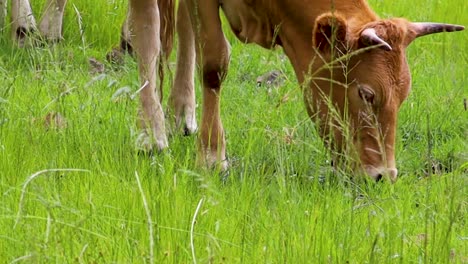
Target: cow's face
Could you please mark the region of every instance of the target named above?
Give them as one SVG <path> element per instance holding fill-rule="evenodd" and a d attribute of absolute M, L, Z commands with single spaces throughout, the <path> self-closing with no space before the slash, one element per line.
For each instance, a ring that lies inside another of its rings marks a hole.
<path fill-rule="evenodd" d="M 310 94 L 306 94 L 306 101 L 310 115 L 318 118 L 322 134 L 325 138 L 331 135 L 334 147 L 341 151 L 352 146 L 352 151 L 357 154 L 359 166 L 367 174 L 374 179 L 386 177 L 395 182 L 397 176 L 397 170 L 395 160 L 395 141 L 398 109 L 410 91 L 411 78 L 405 54 L 405 49 L 416 37 L 436 32 L 460 30 L 464 27 L 450 25 L 411 23 L 403 19 L 380 20 L 357 27 L 348 24 L 346 20 L 338 14 L 325 14 L 317 18 L 314 30 L 313 42 L 318 55 L 315 59 L 316 68 L 320 69 L 312 73 Z"/>
<path fill-rule="evenodd" d="M 352 139 L 362 167 L 368 175 L 375 179 L 388 176 L 393 182 L 397 176 L 394 147 L 397 122 L 397 114 L 400 106 L 407 96 L 410 90 L 410 74 L 403 49 L 394 49 L 387 51 L 380 49 L 372 49 L 361 54 L 350 60 L 350 67 L 347 76 L 347 87 L 343 91 L 347 102 L 341 106 L 342 110 L 347 106 L 352 130 Z"/>

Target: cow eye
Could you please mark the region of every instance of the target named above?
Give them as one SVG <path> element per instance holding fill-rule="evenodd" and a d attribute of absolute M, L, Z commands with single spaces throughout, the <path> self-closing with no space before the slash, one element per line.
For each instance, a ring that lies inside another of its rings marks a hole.
<path fill-rule="evenodd" d="M 374 99 L 375 95 L 373 91 L 369 88 L 364 86 L 359 85 L 358 88 L 358 92 L 361 99 L 365 102 L 369 104 L 374 104 Z"/>

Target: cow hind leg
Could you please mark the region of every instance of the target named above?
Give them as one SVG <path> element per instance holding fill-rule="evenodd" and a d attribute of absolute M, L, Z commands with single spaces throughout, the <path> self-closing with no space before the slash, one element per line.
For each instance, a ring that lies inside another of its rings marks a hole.
<path fill-rule="evenodd" d="M 138 148 L 146 152 L 151 152 L 156 147 L 158 151 L 162 150 L 168 146 L 168 142 L 165 130 L 165 119 L 160 100 L 161 96 L 156 89 L 156 72 L 160 48 L 160 17 L 156 0 L 130 0 L 131 18 L 134 32 L 132 41 L 138 61 L 138 65 L 142 87 L 140 92 L 141 108 L 139 115 L 139 125 L 141 130 L 138 136 L 137 143 Z"/>
<path fill-rule="evenodd" d="M 127 12 L 126 19 L 122 25 L 121 30 L 120 41 L 119 46 L 115 47 L 106 55 L 106 59 L 113 64 L 120 65 L 124 63 L 124 56 L 127 54 L 133 56 L 134 52 L 133 51 L 134 49 L 132 45 L 132 41 L 131 20 L 130 16 L 131 14 L 131 6 L 129 5 Z"/>
<path fill-rule="evenodd" d="M 21 47 L 27 45 L 31 45 L 32 40 L 34 40 L 34 32 L 37 32 L 36 23 L 32 10 L 31 6 L 28 0 L 12 0 L 11 7 L 12 12 L 11 17 L 12 22 L 11 24 L 12 28 L 11 32 L 13 41 L 17 43 Z"/>
<path fill-rule="evenodd" d="M 175 125 L 175 130 L 183 131 L 185 135 L 194 134 L 197 130 L 197 126 L 195 112 L 194 72 L 195 64 L 195 52 L 194 35 L 187 7 L 184 1 L 180 1 L 178 12 L 177 30 L 179 34 L 179 47 L 177 57 L 177 66 L 175 76 L 175 80 L 169 98 L 169 106 L 171 112 L 168 116 Z M 159 71 L 163 74 L 167 60 L 172 49 L 172 39 L 173 17 L 166 11 L 166 17 L 160 19 L 161 59 L 165 57 L 166 61 L 160 60 Z M 116 53 L 119 57 L 125 53 L 132 55 L 133 53 L 131 22 L 129 16 L 131 12 L 131 6 L 128 10 L 126 19 L 123 24 L 121 32 L 120 49 L 113 49 L 112 54 L 108 54 L 108 60 L 116 62 L 121 60 L 116 57 Z M 170 1 L 158 2 L 159 10 L 172 9 Z"/>
<path fill-rule="evenodd" d="M 185 1 L 180 1 L 179 6 L 176 26 L 179 39 L 179 46 L 177 52 L 177 62 L 174 83 L 169 98 L 169 104 L 171 112 L 171 116 L 175 125 L 175 130 L 182 130 L 185 135 L 193 134 L 197 131 L 197 127 L 195 109 L 196 104 L 195 101 L 194 80 L 195 62 L 196 57 L 195 50 L 195 39 L 187 6 Z"/>
<path fill-rule="evenodd" d="M 39 29 L 43 38 L 48 41 L 53 42 L 59 42 L 62 38 L 62 32 L 63 18 L 65 7 L 67 0 L 48 0 L 45 4 L 44 10 L 44 14 L 39 25 Z"/>
<path fill-rule="evenodd" d="M 127 11 L 127 15 L 125 20 L 122 26 L 121 33 L 120 46 L 120 50 L 125 53 L 125 52 L 131 55 L 133 54 L 133 49 L 131 41 L 131 28 L 130 21 L 131 23 L 130 17 L 131 11 L 131 7 L 130 5 Z"/>

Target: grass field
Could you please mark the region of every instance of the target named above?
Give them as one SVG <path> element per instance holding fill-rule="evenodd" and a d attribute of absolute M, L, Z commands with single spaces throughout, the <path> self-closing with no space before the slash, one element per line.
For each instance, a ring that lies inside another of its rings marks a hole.
<path fill-rule="evenodd" d="M 134 93 L 139 87 L 136 65 L 132 58 L 127 58 L 124 66 L 114 67 L 105 63 L 106 71 L 101 74 L 90 73 L 89 57 L 105 62 L 105 55 L 117 42 L 126 7 L 125 1 L 70 0 L 67 6 L 63 42 L 53 47 L 34 49 L 19 49 L 13 46 L 6 28 L 0 40 L 0 263 L 141 263 L 150 262 L 189 263 L 468 263 L 467 235 L 468 114 L 464 101 L 468 96 L 468 32 L 432 35 L 419 39 L 408 48 L 408 58 L 413 76 L 413 90 L 400 111 L 397 144 L 397 160 L 400 176 L 396 184 L 354 184 L 330 172 L 327 152 L 307 116 L 300 91 L 289 63 L 285 61 L 280 49 L 270 52 L 251 45 L 243 45 L 228 34 L 232 47 L 232 59 L 222 98 L 222 116 L 226 131 L 228 154 L 232 165 L 227 179 L 215 172 L 196 168 L 196 137 L 172 136 L 170 150 L 153 157 L 137 156 L 134 146 L 138 100 L 114 96 L 117 90 L 127 86 Z M 446 22 L 468 26 L 468 6 L 465 0 L 441 1 L 372 0 L 371 5 L 382 17 L 403 16 L 416 21 Z M 276 68 L 286 73 L 284 85 L 270 92 L 256 86 L 256 77 Z M 63 127 L 47 127 L 45 119 L 53 113 L 60 113 L 67 124 Z M 34 2 L 36 13 L 43 6 L 41 0 Z"/>

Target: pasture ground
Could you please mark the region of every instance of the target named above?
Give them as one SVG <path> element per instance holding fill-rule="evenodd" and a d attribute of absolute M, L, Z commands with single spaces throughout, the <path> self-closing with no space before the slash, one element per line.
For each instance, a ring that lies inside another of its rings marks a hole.
<path fill-rule="evenodd" d="M 114 67 L 105 62 L 105 54 L 118 42 L 120 26 L 125 14 L 126 1 L 70 0 L 66 11 L 64 41 L 58 45 L 33 49 L 15 49 L 9 39 L 9 29 L 4 29 L 0 42 L 0 262 L 53 263 L 131 263 L 158 262 L 187 263 L 195 260 L 203 263 L 467 263 L 467 179 L 468 169 L 466 100 L 468 96 L 468 32 L 432 35 L 415 41 L 407 51 L 413 77 L 413 90 L 399 113 L 397 156 L 400 178 L 396 184 L 355 184 L 330 173 L 327 153 L 306 114 L 301 94 L 290 66 L 280 50 L 269 52 L 252 45 L 242 45 L 228 33 L 232 46 L 232 61 L 222 97 L 222 115 L 227 135 L 228 154 L 232 164 L 227 180 L 215 172 L 198 169 L 195 165 L 196 137 L 172 136 L 170 150 L 153 157 L 138 156 L 134 148 L 134 135 L 138 102 L 129 98 L 139 87 L 135 61 L 127 57 L 124 66 Z M 403 16 L 416 21 L 437 21 L 468 25 L 468 7 L 465 0 L 441 1 L 372 0 L 371 5 L 382 17 Z M 256 87 L 256 77 L 272 70 L 285 72 L 284 86 L 270 91 Z M 92 57 L 104 63 L 106 71 L 92 74 L 88 60 Z M 48 125 L 46 119 L 53 120 L 58 112 L 66 124 Z M 44 171 L 52 169 L 79 169 L 87 171 Z M 34 2 L 36 12 L 42 8 L 43 0 Z M 131 91 L 118 96 L 115 91 Z"/>

